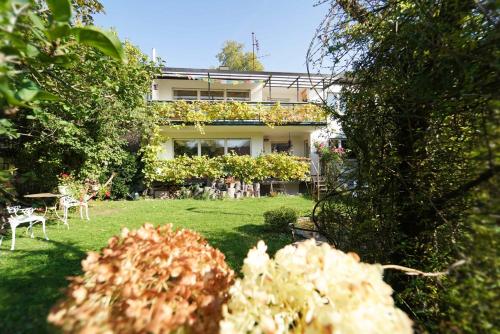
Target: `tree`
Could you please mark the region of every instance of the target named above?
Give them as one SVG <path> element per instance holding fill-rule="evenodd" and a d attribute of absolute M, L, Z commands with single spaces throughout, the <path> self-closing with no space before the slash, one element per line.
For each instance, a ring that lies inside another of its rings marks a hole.
<path fill-rule="evenodd" d="M 491 251 L 497 246 L 490 241 L 499 235 L 490 216 L 498 210 L 498 156 L 493 149 L 500 144 L 498 128 L 500 122 L 498 62 L 498 4 L 491 1 L 426 1 L 332 0 L 329 13 L 318 33 L 308 54 L 309 63 L 317 68 L 327 63 L 352 83 L 343 89 L 340 99 L 345 113 L 341 114 L 332 108 L 331 113 L 340 123 L 358 160 L 356 175 L 359 187 L 352 193 L 335 194 L 323 203 L 322 217 L 329 222 L 332 230 L 348 231 L 338 248 L 358 251 L 373 261 L 395 263 L 430 271 L 441 271 L 459 259 L 468 263 L 463 273 L 455 272 L 440 282 L 427 279 L 411 279 L 395 274 L 388 277 L 419 325 L 429 331 L 446 331 L 455 326 L 464 332 L 487 332 L 494 324 L 494 300 L 488 292 L 495 283 L 497 261 Z M 484 305 L 483 309 L 474 311 L 465 305 Z M 488 247 L 476 246 L 483 242 L 490 242 Z"/>
<path fill-rule="evenodd" d="M 72 6 L 68 0 L 48 1 L 52 13 L 48 14 L 41 3 L 34 3 L 29 7 L 12 0 L 3 10 L 15 9 L 7 22 L 18 22 L 3 31 L 10 31 L 2 41 L 7 45 L 3 49 L 17 57 L 9 65 L 18 71 L 7 70 L 2 78 L 7 83 L 0 88 L 4 117 L 1 122 L 4 142 L 14 149 L 7 153 L 17 170 L 14 184 L 19 192 L 50 191 L 57 183 L 57 175 L 62 172 L 70 173 L 78 179 L 105 179 L 114 171 L 120 172 L 115 179 L 120 185 L 120 194 L 125 195 L 136 169 L 136 157 L 143 130 L 148 127 L 149 113 L 146 97 L 150 92 L 151 82 L 159 67 L 128 42 L 122 45 L 114 33 L 104 33 L 84 23 L 91 22 L 91 14 L 102 9 L 98 2 L 93 0 L 75 1 L 76 25 L 71 22 Z"/>
<path fill-rule="evenodd" d="M 219 66 L 227 66 L 230 70 L 241 71 L 260 71 L 264 70 L 264 66 L 262 64 L 252 52 L 243 52 L 244 44 L 235 41 L 229 40 L 225 42 L 223 47 L 220 53 L 216 56 L 219 61 Z"/>
<path fill-rule="evenodd" d="M 122 45 L 115 34 L 102 31 L 92 26 L 74 26 L 71 22 L 73 12 L 71 2 L 67 0 L 35 1 L 7 0 L 0 3 L 0 108 L 1 112 L 0 127 L 0 138 L 2 145 L 1 157 L 5 158 L 7 154 L 20 151 L 16 141 L 23 141 L 31 134 L 23 132 L 39 121 L 50 123 L 50 113 L 46 113 L 46 107 L 64 103 L 56 87 L 69 87 L 69 83 L 58 80 L 56 73 L 62 69 L 70 67 L 76 68 L 77 52 L 78 48 L 87 48 L 107 59 L 113 58 L 118 65 L 126 61 Z M 5 171 L 0 171 L 1 190 L 3 195 L 9 194 L 4 189 L 9 178 Z M 49 78 L 58 85 L 47 85 L 43 78 Z M 33 160 L 28 160 L 28 165 L 32 165 Z M 36 169 L 31 170 L 36 173 Z"/>

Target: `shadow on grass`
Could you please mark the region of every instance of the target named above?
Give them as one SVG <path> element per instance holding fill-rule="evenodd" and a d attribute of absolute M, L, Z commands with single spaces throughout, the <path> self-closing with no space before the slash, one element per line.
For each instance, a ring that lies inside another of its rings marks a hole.
<path fill-rule="evenodd" d="M 236 213 L 233 211 L 226 212 L 218 209 L 202 209 L 194 207 L 189 207 L 191 208 L 187 208 L 184 210 L 191 212 L 203 214 L 213 214 L 222 215 L 241 216 L 251 216 L 251 214 L 245 213 Z"/>
<path fill-rule="evenodd" d="M 0 317 L 1 321 L 0 332 L 5 333 L 46 333 L 51 331 L 46 322 L 47 315 L 50 309 L 63 294 L 63 290 L 68 284 L 66 277 L 81 274 L 81 261 L 85 254 L 82 250 L 69 243 L 62 243 L 55 241 L 44 241 L 50 243 L 52 247 L 48 249 L 29 250 L 29 251 L 19 249 L 14 251 L 9 256 L 21 266 L 25 266 L 30 270 L 24 270 L 9 272 L 3 269 L 0 275 Z M 3 251 L 1 256 L 5 256 L 7 251 Z"/>
<path fill-rule="evenodd" d="M 263 240 L 268 247 L 267 251 L 270 256 L 274 255 L 276 251 L 291 243 L 291 235 L 285 232 L 281 233 L 273 231 L 264 225 L 250 224 L 246 224 L 238 227 L 230 231 L 221 231 L 216 235 L 207 237 L 211 245 L 219 249 L 225 254 L 227 262 L 235 271 L 239 275 L 244 259 L 251 248 L 255 247 L 259 240 Z"/>

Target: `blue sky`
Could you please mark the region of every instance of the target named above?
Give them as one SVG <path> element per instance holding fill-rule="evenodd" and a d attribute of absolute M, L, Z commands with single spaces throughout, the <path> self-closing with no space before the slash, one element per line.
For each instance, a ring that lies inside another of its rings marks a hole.
<path fill-rule="evenodd" d="M 108 28 L 113 27 L 118 31 L 120 38 L 129 40 L 140 48 L 144 53 L 151 54 L 151 49 L 155 46 L 158 56 L 167 61 L 167 66 L 180 67 L 209 67 L 217 65 L 216 55 L 221 48 L 225 40 L 231 39 L 245 44 L 247 50 L 251 50 L 251 33 L 255 32 L 260 45 L 260 55 L 269 55 L 260 59 L 268 71 L 305 71 L 305 54 L 315 31 L 327 9 L 326 5 L 314 7 L 315 0 L 255 0 L 251 1 L 231 0 L 102 0 L 106 13 L 95 18 L 95 25 Z"/>

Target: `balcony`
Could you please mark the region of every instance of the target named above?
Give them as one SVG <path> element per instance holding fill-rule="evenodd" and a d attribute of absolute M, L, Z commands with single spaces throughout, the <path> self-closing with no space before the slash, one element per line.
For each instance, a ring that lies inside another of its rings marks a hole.
<path fill-rule="evenodd" d="M 200 123 L 216 125 L 266 125 L 270 126 L 289 125 L 303 125 L 322 126 L 327 124 L 327 119 L 324 107 L 318 104 L 310 103 L 270 102 L 238 101 L 198 100 L 169 100 L 167 101 L 155 100 L 151 102 L 155 110 L 165 124 L 195 124 Z"/>

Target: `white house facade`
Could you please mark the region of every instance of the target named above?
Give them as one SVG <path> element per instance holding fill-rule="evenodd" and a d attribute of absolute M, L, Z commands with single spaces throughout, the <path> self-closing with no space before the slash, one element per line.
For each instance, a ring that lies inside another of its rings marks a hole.
<path fill-rule="evenodd" d="M 222 69 L 202 69 L 166 67 L 153 83 L 151 98 L 152 103 L 175 103 L 175 101 L 206 101 L 212 103 L 224 103 L 235 101 L 266 108 L 271 108 L 278 103 L 280 107 L 291 109 L 291 112 L 310 104 L 320 105 L 324 100 L 331 100 L 342 89 L 338 80 L 333 81 L 328 75 L 309 75 L 305 73 L 275 72 L 245 72 Z M 261 119 L 216 120 L 205 125 L 203 133 L 193 125 L 189 125 L 177 128 L 169 126 L 162 126 L 161 133 L 164 138 L 163 149 L 160 155 L 160 159 L 172 159 L 182 154 L 216 156 L 231 152 L 256 156 L 277 152 L 289 152 L 289 154 L 310 159 L 312 176 L 320 174 L 319 160 L 315 148 L 315 142 L 321 142 L 341 146 L 343 142 L 342 132 L 336 123 L 325 117 L 321 119 L 284 120 L 280 125 L 268 126 Z"/>

